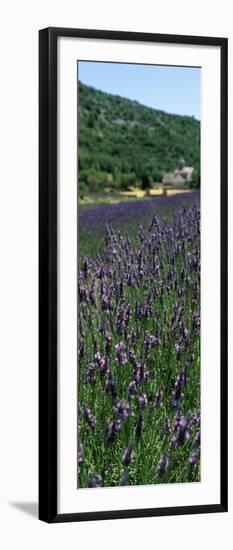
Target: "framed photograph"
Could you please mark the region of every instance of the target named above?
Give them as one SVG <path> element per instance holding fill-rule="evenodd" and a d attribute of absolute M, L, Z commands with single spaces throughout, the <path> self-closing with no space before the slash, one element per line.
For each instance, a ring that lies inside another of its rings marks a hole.
<path fill-rule="evenodd" d="M 39 188 L 40 192 L 39 353 L 39 518 L 47 522 L 58 522 L 217 512 L 227 512 L 227 38 L 218 38 L 56 28 L 39 31 Z"/>

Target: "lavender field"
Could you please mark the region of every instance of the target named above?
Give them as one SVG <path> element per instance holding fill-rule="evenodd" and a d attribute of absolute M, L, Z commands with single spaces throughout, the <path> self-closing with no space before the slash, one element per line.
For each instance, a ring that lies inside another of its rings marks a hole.
<path fill-rule="evenodd" d="M 199 192 L 188 194 L 79 209 L 79 314 L 78 331 L 79 353 L 78 378 L 78 488 L 92 487 L 194 482 L 200 481 L 200 221 Z"/>

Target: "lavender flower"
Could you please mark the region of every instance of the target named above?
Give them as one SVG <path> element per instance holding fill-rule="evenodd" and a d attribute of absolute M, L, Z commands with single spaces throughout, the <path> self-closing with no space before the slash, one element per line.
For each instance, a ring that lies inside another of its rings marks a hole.
<path fill-rule="evenodd" d="M 138 401 L 139 407 L 144 408 L 145 408 L 148 403 L 147 395 L 146 394 L 142 394 L 138 399 Z"/>
<path fill-rule="evenodd" d="M 124 420 L 128 418 L 132 413 L 130 403 L 123 400 L 120 401 L 119 400 L 113 408 L 113 412 L 115 412 L 119 418 L 119 419 Z"/>
<path fill-rule="evenodd" d="M 156 392 L 155 397 L 152 402 L 152 408 L 155 409 L 162 405 L 163 389 L 162 387 Z"/>
<path fill-rule="evenodd" d="M 189 456 L 188 463 L 191 468 L 192 468 L 196 465 L 199 459 L 200 454 L 198 453 L 200 452 L 194 452 Z"/>
<path fill-rule="evenodd" d="M 119 342 L 121 343 L 116 344 L 115 349 L 116 349 L 118 362 L 120 366 L 124 365 L 128 362 L 126 353 L 125 352 L 125 345 L 123 342 Z"/>
<path fill-rule="evenodd" d="M 106 392 L 109 393 L 111 393 L 113 399 L 115 399 L 117 395 L 116 385 L 112 377 L 111 373 L 109 373 L 109 375 L 105 383 Z"/>
<path fill-rule="evenodd" d="M 128 387 L 128 400 L 134 399 L 137 387 L 136 381 L 135 380 L 131 380 Z"/>
<path fill-rule="evenodd" d="M 96 365 L 95 363 L 91 363 L 87 366 L 86 375 L 86 379 L 87 383 L 91 383 L 90 384 L 96 381 Z"/>
<path fill-rule="evenodd" d="M 92 431 L 94 431 L 96 427 L 96 420 L 95 416 L 91 413 L 91 411 L 88 407 L 84 407 L 84 417 Z"/>
<path fill-rule="evenodd" d="M 172 391 L 172 405 L 175 409 L 176 408 L 180 405 L 180 402 L 184 395 L 183 391 L 186 383 L 186 371 L 182 369 L 176 376 L 175 385 L 174 389 Z"/>
<path fill-rule="evenodd" d="M 179 413 L 176 416 L 176 420 L 174 428 L 174 434 L 171 441 L 172 445 L 178 447 L 182 447 L 186 441 L 190 438 L 190 422 L 187 417 L 184 416 Z"/>
<path fill-rule="evenodd" d="M 179 360 L 181 356 L 181 346 L 178 344 L 175 345 L 175 350 L 177 358 L 177 360 Z"/>
<path fill-rule="evenodd" d="M 112 337 L 110 333 L 111 332 L 106 331 L 105 334 L 105 339 L 106 353 L 109 353 L 110 349 L 111 349 Z"/>
<path fill-rule="evenodd" d="M 193 442 L 194 447 L 200 447 L 200 430 L 196 435 Z"/>
<path fill-rule="evenodd" d="M 108 444 L 112 444 L 115 440 L 119 431 L 122 429 L 122 423 L 120 419 L 117 420 L 108 422 L 107 427 L 107 440 Z"/>
<path fill-rule="evenodd" d="M 79 442 L 78 447 L 78 465 L 81 465 L 83 462 L 83 446 L 81 442 Z"/>
<path fill-rule="evenodd" d="M 124 450 L 124 451 L 121 458 L 121 461 L 124 466 L 128 466 L 131 462 L 133 457 L 133 453 L 131 447 L 129 447 Z"/>
<path fill-rule="evenodd" d="M 167 457 L 162 457 L 159 462 L 158 469 L 158 475 L 160 476 L 164 475 L 168 467 L 169 463 L 169 461 Z"/>
<path fill-rule="evenodd" d="M 159 345 L 159 338 L 155 336 L 148 333 L 145 336 L 144 342 L 146 346 L 150 347 L 154 347 Z"/>
<path fill-rule="evenodd" d="M 108 358 L 101 355 L 99 351 L 98 350 L 95 354 L 95 360 L 98 367 L 102 376 L 104 376 L 107 371 L 108 367 Z"/>

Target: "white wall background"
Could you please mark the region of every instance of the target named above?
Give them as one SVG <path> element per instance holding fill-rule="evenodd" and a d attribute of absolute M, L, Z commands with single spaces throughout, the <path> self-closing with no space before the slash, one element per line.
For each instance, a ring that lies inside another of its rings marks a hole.
<path fill-rule="evenodd" d="M 175 0 L 164 1 L 146 0 L 139 3 L 129 0 L 119 0 L 114 3 L 108 0 L 89 1 L 67 0 L 8 1 L 1 7 L 0 120 L 1 143 L 0 182 L 0 370 L 2 377 L 0 385 L 0 516 L 1 520 L 0 544 L 3 549 L 39 549 L 51 546 L 59 550 L 65 547 L 104 550 L 108 548 L 117 549 L 150 547 L 197 550 L 208 546 L 212 550 L 221 548 L 230 549 L 233 543 L 233 479 L 230 471 L 230 510 L 228 514 L 220 514 L 165 518 L 125 520 L 76 524 L 49 525 L 36 521 L 37 483 L 37 329 L 37 293 L 38 185 L 37 176 L 38 154 L 37 120 L 38 98 L 37 58 L 38 54 L 38 29 L 49 26 L 58 26 L 217 36 L 229 37 L 229 154 L 232 150 L 233 110 L 232 106 L 233 92 L 233 29 L 230 0 L 223 0 L 215 4 L 210 0 Z M 233 443 L 232 430 L 233 408 L 230 398 L 230 470 L 233 457 Z M 229 211 L 232 212 L 232 165 L 230 157 L 229 176 Z M 232 390 L 232 346 L 230 342 L 230 397 Z M 233 340 L 232 306 L 229 311 L 231 327 L 229 341 Z M 230 260 L 229 280 L 232 280 L 232 254 Z M 228 230 L 232 236 L 233 222 L 232 215 Z M 232 289 L 230 288 L 230 303 L 233 303 Z"/>

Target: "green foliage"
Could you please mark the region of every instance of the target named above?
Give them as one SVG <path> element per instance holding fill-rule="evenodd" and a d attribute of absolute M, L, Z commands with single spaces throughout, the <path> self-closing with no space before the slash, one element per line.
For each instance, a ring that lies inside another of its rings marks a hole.
<path fill-rule="evenodd" d="M 151 184 L 150 175 L 149 176 L 146 172 L 142 174 L 141 179 L 141 185 L 143 190 L 145 190 L 149 188 L 150 188 Z"/>
<path fill-rule="evenodd" d="M 141 185 L 144 190 L 162 180 L 164 173 L 174 170 L 180 157 L 184 157 L 188 165 L 194 166 L 195 172 L 193 186 L 198 187 L 200 183 L 200 122 L 193 117 L 174 115 L 140 105 L 137 101 L 132 101 L 96 90 L 79 82 L 79 179 L 85 183 L 89 191 L 96 191 L 107 186 L 117 189 L 122 188 L 126 189 L 131 185 Z"/>
<path fill-rule="evenodd" d="M 80 198 L 84 198 L 84 197 L 88 190 L 87 186 L 83 181 L 79 181 L 79 187 L 78 185 L 79 193 Z"/>
<path fill-rule="evenodd" d="M 119 181 L 119 185 L 116 187 L 120 187 L 119 186 L 123 189 L 127 190 L 130 189 L 130 186 L 134 185 L 136 180 L 136 174 L 134 173 L 119 173 L 117 179 Z"/>
<path fill-rule="evenodd" d="M 191 184 L 193 188 L 199 188 L 200 186 L 200 168 L 196 169 L 195 168 L 193 175 Z"/>

